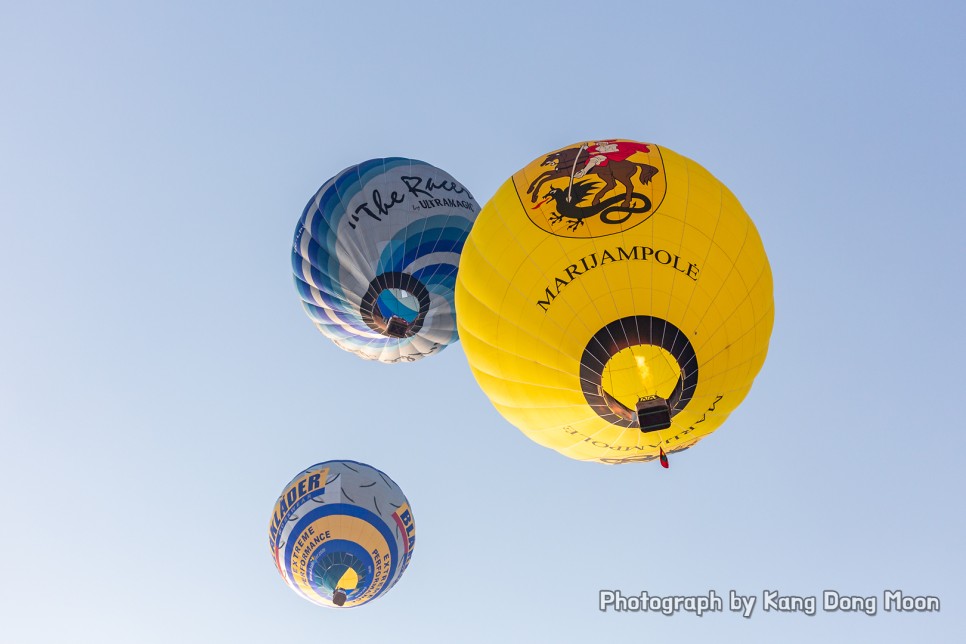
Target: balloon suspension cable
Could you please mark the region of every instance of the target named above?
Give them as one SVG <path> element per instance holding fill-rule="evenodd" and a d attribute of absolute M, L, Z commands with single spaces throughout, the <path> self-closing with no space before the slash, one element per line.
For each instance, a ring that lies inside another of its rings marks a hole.
<path fill-rule="evenodd" d="M 574 177 L 577 161 L 579 158 L 581 152 L 585 149 L 587 149 L 587 145 L 582 145 L 575 156 L 570 177 L 570 181 L 568 187 L 568 191 L 566 200 L 569 204 L 571 201 L 571 195 Z"/>

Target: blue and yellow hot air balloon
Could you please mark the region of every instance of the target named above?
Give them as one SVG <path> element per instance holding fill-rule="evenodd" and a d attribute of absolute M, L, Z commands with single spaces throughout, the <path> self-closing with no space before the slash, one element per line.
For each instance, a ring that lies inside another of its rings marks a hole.
<path fill-rule="evenodd" d="M 340 347 L 365 359 L 391 363 L 416 360 L 435 353 L 458 339 L 453 298 L 459 255 L 480 208 L 468 190 L 448 174 L 425 162 L 403 158 L 373 159 L 346 169 L 325 183 L 308 203 L 297 225 L 291 256 L 295 282 L 305 310 L 318 329 Z"/>
<path fill-rule="evenodd" d="M 269 546 L 277 568 L 283 579 L 297 594 L 314 603 L 328 607 L 353 607 L 365 604 L 385 594 L 401 577 L 412 557 L 416 535 L 415 521 L 408 501 L 398 486 L 383 472 L 366 464 L 345 460 L 333 460 L 314 465 L 299 473 L 285 488 L 276 503 L 269 526 Z"/>
<path fill-rule="evenodd" d="M 501 414 L 531 439 L 574 459 L 617 464 L 659 458 L 666 467 L 665 453 L 686 449 L 716 430 L 746 396 L 765 359 L 773 322 L 772 273 L 757 229 L 733 194 L 700 165 L 661 146 L 621 139 L 582 142 L 539 157 L 511 177 L 484 207 L 464 248 L 457 280 L 456 307 L 462 346 L 477 381 Z"/>

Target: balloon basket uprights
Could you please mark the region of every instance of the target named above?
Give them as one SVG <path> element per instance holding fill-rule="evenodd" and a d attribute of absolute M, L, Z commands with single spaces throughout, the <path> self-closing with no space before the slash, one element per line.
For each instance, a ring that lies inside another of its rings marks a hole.
<path fill-rule="evenodd" d="M 387 324 L 386 331 L 387 335 L 394 338 L 403 338 L 407 337 L 411 325 L 406 320 L 399 316 L 393 315 L 389 320 Z"/>
<path fill-rule="evenodd" d="M 636 404 L 636 410 L 639 426 L 642 432 L 648 432 L 671 428 L 671 411 L 669 403 L 666 399 L 656 395 L 642 396 Z"/>

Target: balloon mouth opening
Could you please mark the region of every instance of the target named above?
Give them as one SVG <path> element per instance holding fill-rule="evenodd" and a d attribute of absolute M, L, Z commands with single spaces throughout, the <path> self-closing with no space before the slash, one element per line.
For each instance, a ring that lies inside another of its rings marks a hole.
<path fill-rule="evenodd" d="M 428 290 L 418 279 L 407 273 L 397 272 L 388 272 L 380 275 L 372 280 L 360 306 L 361 317 L 369 328 L 385 336 L 400 339 L 411 337 L 418 333 L 429 311 L 430 299 Z"/>
<path fill-rule="evenodd" d="M 324 555 L 312 564 L 312 573 L 309 584 L 316 585 L 323 596 L 330 593 L 332 603 L 340 607 L 344 605 L 353 594 L 353 599 L 357 599 L 360 585 L 366 578 L 363 565 L 359 558 L 347 551 L 333 551 Z"/>
<path fill-rule="evenodd" d="M 677 407 L 683 387 L 683 380 L 679 378 L 676 383 L 670 399 L 647 393 L 647 388 L 641 387 L 638 401 L 632 407 L 625 404 L 619 400 L 602 386 L 597 387 L 598 396 L 602 399 L 607 411 L 606 415 L 602 414 L 595 408 L 598 414 L 613 424 L 629 427 L 638 427 L 643 433 L 670 428 L 672 419 L 684 406 Z M 620 420 L 615 423 L 615 418 Z"/>
<path fill-rule="evenodd" d="M 408 325 L 413 323 L 419 315 L 419 302 L 417 297 L 404 289 L 389 288 L 379 293 L 376 299 L 376 305 L 383 318 L 387 319 L 396 318 Z"/>
<path fill-rule="evenodd" d="M 652 431 L 669 427 L 674 416 L 685 408 L 690 401 L 698 382 L 698 366 L 694 350 L 687 336 L 670 322 L 652 316 L 629 316 L 610 323 L 598 331 L 587 344 L 580 361 L 580 380 L 586 402 L 601 418 L 617 426 Z"/>

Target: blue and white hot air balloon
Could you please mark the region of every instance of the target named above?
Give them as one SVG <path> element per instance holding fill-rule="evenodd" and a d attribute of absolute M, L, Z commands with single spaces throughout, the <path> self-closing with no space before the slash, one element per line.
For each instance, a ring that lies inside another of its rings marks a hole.
<path fill-rule="evenodd" d="M 306 206 L 295 231 L 292 260 L 295 282 L 305 310 L 320 331 L 339 346 L 366 359 L 390 363 L 416 360 L 435 353 L 458 339 L 455 319 L 454 290 L 460 251 L 480 209 L 468 190 L 447 173 L 423 161 L 395 157 L 369 160 L 346 169 L 325 183 Z"/>
<path fill-rule="evenodd" d="M 351 460 L 333 460 L 314 465 L 304 470 L 288 483 L 276 501 L 269 527 L 269 545 L 276 567 L 286 584 L 299 595 L 318 605 L 336 608 L 348 608 L 362 605 L 382 596 L 398 581 L 408 566 L 414 550 L 416 535 L 415 521 L 408 500 L 398 486 L 386 474 L 371 466 Z"/>

